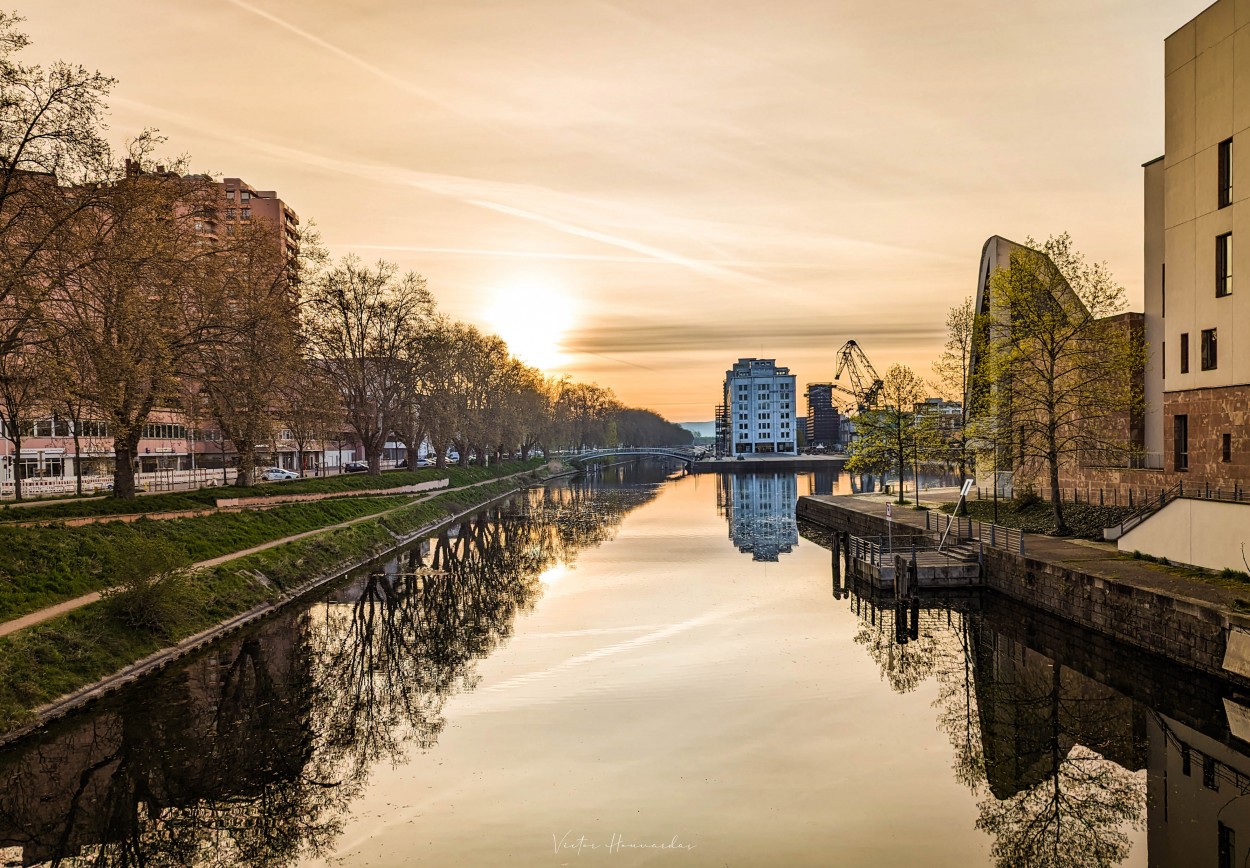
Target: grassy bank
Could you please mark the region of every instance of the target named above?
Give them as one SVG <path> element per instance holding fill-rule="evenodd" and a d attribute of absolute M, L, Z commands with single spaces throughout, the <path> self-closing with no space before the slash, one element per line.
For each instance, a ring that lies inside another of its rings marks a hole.
<path fill-rule="evenodd" d="M 1070 530 L 1070 537 L 1102 541 L 1104 529 L 1119 523 L 1135 510 L 1125 506 L 1102 506 L 1080 503 L 1064 503 L 1063 508 L 1065 520 Z M 999 525 L 1015 528 L 1028 532 L 1056 536 L 1056 527 L 1051 506 L 1047 500 L 1023 504 L 1013 500 L 999 500 L 997 511 L 997 521 Z M 996 521 L 993 501 L 966 501 L 967 513 L 974 519 L 986 522 Z M 941 506 L 941 510 L 948 513 L 953 512 L 955 504 L 949 503 Z"/>
<path fill-rule="evenodd" d="M 377 478 L 363 473 L 262 484 L 253 487 L 219 486 L 184 492 L 146 495 L 129 500 L 109 497 L 75 501 L 54 500 L 36 505 L 0 507 L 0 522 L 22 522 L 63 519 L 92 516 L 127 515 L 202 509 L 214 506 L 219 498 L 278 496 L 295 494 L 352 493 L 385 490 L 448 478 L 450 487 L 462 486 L 542 466 L 545 459 L 531 459 L 525 462 L 511 461 L 485 468 L 473 467 L 451 467 L 441 470 L 431 468 L 409 471 L 387 471 Z"/>
<path fill-rule="evenodd" d="M 10 731 L 30 721 L 36 709 L 64 695 L 94 683 L 155 652 L 265 602 L 271 602 L 313 578 L 335 574 L 348 564 L 382 554 L 395 546 L 395 534 L 411 533 L 504 494 L 516 487 L 515 481 L 501 481 L 466 490 L 449 492 L 379 518 L 279 546 L 198 573 L 178 623 L 162 630 L 138 629 L 119 618 L 116 599 L 107 599 L 0 639 L 0 732 Z"/>
<path fill-rule="evenodd" d="M 110 522 L 72 527 L 54 525 L 34 527 L 0 526 L 0 622 L 113 585 L 118 553 L 134 540 L 160 540 L 168 543 L 192 563 L 247 549 L 263 543 L 392 509 L 411 500 L 410 496 L 367 497 L 361 496 L 175 519 Z M 533 463 L 504 463 L 495 468 L 457 468 L 451 475 L 452 485 L 466 485 L 531 468 Z M 339 480 L 317 480 L 326 483 Z"/>

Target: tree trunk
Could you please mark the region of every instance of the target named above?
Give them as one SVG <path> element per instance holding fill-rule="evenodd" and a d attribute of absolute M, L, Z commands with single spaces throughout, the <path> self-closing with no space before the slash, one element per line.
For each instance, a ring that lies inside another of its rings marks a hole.
<path fill-rule="evenodd" d="M 1055 534 L 1062 536 L 1067 535 L 1069 531 L 1065 522 L 1062 503 L 1062 493 L 1059 487 L 1059 464 L 1057 452 L 1052 443 L 1047 455 L 1051 492 L 1051 504 L 1056 527 Z"/>
<path fill-rule="evenodd" d="M 21 445 L 23 438 L 20 432 L 20 428 L 14 421 L 9 422 L 10 433 L 10 439 L 14 446 L 14 453 L 12 461 L 12 466 L 14 485 L 15 501 L 23 500 L 21 473 Z"/>
<path fill-rule="evenodd" d="M 77 496 L 82 496 L 83 492 L 81 451 L 80 444 L 80 423 L 77 419 L 72 422 L 72 436 L 74 447 L 76 492 Z"/>
<path fill-rule="evenodd" d="M 134 432 L 125 437 L 114 437 L 115 462 L 113 498 L 132 499 L 136 497 L 136 481 L 135 466 L 137 459 L 137 449 L 141 428 L 136 427 Z"/>
<path fill-rule="evenodd" d="M 906 452 L 905 448 L 900 448 L 897 454 L 898 490 L 897 502 L 900 506 L 906 502 L 903 493 L 906 465 Z"/>

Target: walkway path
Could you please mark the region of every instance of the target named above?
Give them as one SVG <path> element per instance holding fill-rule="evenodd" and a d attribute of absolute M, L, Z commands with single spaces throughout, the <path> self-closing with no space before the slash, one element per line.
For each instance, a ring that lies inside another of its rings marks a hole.
<path fill-rule="evenodd" d="M 313 530 L 295 534 L 231 553 L 192 564 L 190 569 L 195 570 L 213 567 L 229 561 L 332 530 L 344 528 L 361 522 L 375 520 L 388 514 L 452 491 L 460 491 L 515 478 L 533 471 L 527 470 L 519 473 L 473 483 L 455 488 L 443 488 L 421 497 L 417 497 L 397 507 Z M 47 607 L 4 622 L 0 622 L 0 637 L 43 622 L 100 600 L 105 592 L 94 592 Z"/>
<path fill-rule="evenodd" d="M 1148 561 L 1131 559 L 1121 554 L 1113 543 L 1063 539 L 1039 534 L 1025 533 L 1025 556 L 1031 560 L 1079 566 L 1082 572 L 1174 597 L 1191 599 L 1233 611 L 1244 610 L 1245 603 L 1238 605 L 1237 600 L 1250 601 L 1250 585 L 1232 580 L 1221 579 L 1218 575 L 1188 576 L 1175 574 L 1165 566 Z M 886 501 L 872 496 L 836 496 L 818 495 L 813 498 L 819 500 L 851 502 L 856 510 L 885 518 Z M 924 528 L 924 511 L 895 505 L 892 521 L 920 529 Z"/>

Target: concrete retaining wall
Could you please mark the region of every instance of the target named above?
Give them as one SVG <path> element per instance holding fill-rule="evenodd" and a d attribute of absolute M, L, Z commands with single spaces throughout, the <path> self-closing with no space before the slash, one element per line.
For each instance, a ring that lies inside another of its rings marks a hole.
<path fill-rule="evenodd" d="M 1213 605 L 1142 588 L 1082 572 L 1077 567 L 1043 561 L 988 546 L 984 548 L 985 585 L 1016 600 L 1113 637 L 1129 645 L 1158 654 L 1225 679 L 1232 673 L 1223 666 L 1231 630 L 1250 630 L 1250 618 L 1230 613 Z M 807 497 L 799 498 L 797 516 L 833 529 L 872 537 L 887 531 L 884 518 Z"/>
<path fill-rule="evenodd" d="M 1127 552 L 1138 551 L 1156 557 L 1164 557 L 1172 562 L 1219 570 L 1223 569 L 1246 570 L 1246 558 L 1250 558 L 1250 502 L 1234 503 L 1178 498 L 1117 539 L 1118 550 Z"/>

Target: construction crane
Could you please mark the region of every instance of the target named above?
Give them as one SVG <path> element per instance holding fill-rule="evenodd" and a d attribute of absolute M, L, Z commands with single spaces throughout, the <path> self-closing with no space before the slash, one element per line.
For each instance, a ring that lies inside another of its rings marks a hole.
<path fill-rule="evenodd" d="M 833 388 L 855 399 L 856 412 L 862 413 L 875 407 L 883 386 L 883 382 L 862 349 L 855 340 L 848 340 L 839 351 L 839 358 L 834 379 L 839 380 L 844 372 L 849 373 L 850 388 L 834 384 Z"/>

